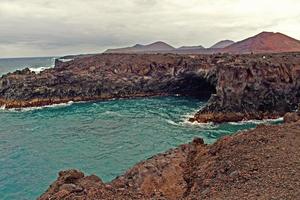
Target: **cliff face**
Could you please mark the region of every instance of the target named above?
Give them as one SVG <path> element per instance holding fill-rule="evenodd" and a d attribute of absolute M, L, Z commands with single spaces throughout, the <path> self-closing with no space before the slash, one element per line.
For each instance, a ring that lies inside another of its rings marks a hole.
<path fill-rule="evenodd" d="M 34 106 L 71 101 L 98 100 L 116 98 L 125 98 L 156 95 L 170 95 L 177 94 L 197 96 L 201 97 L 210 95 L 210 90 L 216 89 L 210 85 L 215 84 L 215 79 L 213 71 L 214 66 L 207 65 L 212 58 L 208 57 L 194 56 L 162 55 L 117 55 L 104 54 L 84 57 L 79 57 L 69 62 L 56 62 L 55 68 L 46 70 L 38 74 L 31 73 L 28 69 L 3 76 L 0 80 L 0 104 L 8 107 L 19 107 Z"/>
<path fill-rule="evenodd" d="M 195 139 L 191 144 L 186 144 L 162 154 L 157 155 L 136 165 L 121 176 L 109 183 L 104 183 L 95 175 L 87 176 L 76 170 L 60 172 L 59 177 L 39 199 L 43 200 L 54 199 L 126 199 L 166 199 L 170 200 L 185 199 L 256 199 L 297 199 L 300 194 L 299 175 L 300 137 L 300 121 L 283 125 L 273 126 L 263 125 L 253 130 L 222 138 L 212 145 L 205 145 L 201 139 Z"/>
<path fill-rule="evenodd" d="M 196 114 L 194 120 L 201 122 L 213 121 L 217 122 L 232 121 L 239 121 L 245 119 L 261 119 L 267 117 L 273 118 L 281 116 L 285 113 L 296 109 L 297 105 L 300 101 L 300 64 L 299 55 L 290 56 L 288 54 L 284 55 L 268 55 L 260 57 L 252 58 L 245 60 L 236 61 L 234 65 L 230 65 L 226 64 L 218 68 L 217 73 L 218 80 L 216 88 L 216 94 L 211 97 L 207 106 Z"/>
<path fill-rule="evenodd" d="M 289 53 L 285 54 L 251 55 L 228 55 L 224 54 L 214 55 L 186 55 L 158 54 L 154 55 L 106 54 L 76 57 L 72 61 L 66 62 L 57 61 L 55 68 L 46 70 L 37 75 L 27 69 L 4 75 L 0 80 L 0 105 L 9 108 L 13 108 L 32 106 L 38 106 L 71 101 L 102 100 L 116 98 L 126 98 L 159 95 L 172 95 L 177 94 L 193 96 L 200 98 L 208 98 L 212 94 L 207 106 L 195 115 L 191 121 L 205 122 L 210 121 L 218 122 L 231 121 L 237 121 L 245 119 L 257 119 L 278 117 L 287 112 L 293 111 L 300 99 L 300 53 Z"/>

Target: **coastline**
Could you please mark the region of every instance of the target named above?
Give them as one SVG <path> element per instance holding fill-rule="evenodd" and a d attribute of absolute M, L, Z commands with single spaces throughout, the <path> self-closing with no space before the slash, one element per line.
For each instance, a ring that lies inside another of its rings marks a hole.
<path fill-rule="evenodd" d="M 127 98 L 178 95 L 202 98 L 209 98 L 208 103 L 188 120 L 192 123 L 210 123 L 237 122 L 249 120 L 275 119 L 297 109 L 300 99 L 300 53 L 286 53 L 285 54 L 251 55 L 182 55 L 162 54 L 148 55 L 138 54 L 101 54 L 75 58 L 68 62 L 61 62 L 57 60 L 54 68 L 47 69 L 39 73 L 31 72 L 28 68 L 4 75 L 0 79 L 0 105 L 8 109 L 35 107 L 72 102 L 83 102 Z M 106 184 L 94 175 L 85 177 L 83 173 L 75 170 L 61 172 L 57 181 L 53 183 L 45 194 L 39 199 L 74 199 L 78 197 L 82 199 L 194 199 L 200 197 L 204 199 L 217 199 L 223 196 L 242 198 L 247 197 L 251 199 L 253 194 L 269 198 L 270 193 L 260 188 L 267 188 L 277 193 L 278 188 L 268 183 L 272 181 L 294 184 L 288 163 L 297 168 L 294 157 L 286 161 L 286 155 L 298 156 L 300 143 L 298 145 L 299 129 L 299 117 L 292 114 L 283 120 L 295 123 L 272 126 L 259 125 L 256 129 L 238 133 L 232 136 L 226 136 L 211 145 L 205 145 L 202 139 L 196 139 L 192 142 L 153 157 L 136 165 L 121 176 Z M 271 166 L 276 173 L 284 172 L 289 179 L 283 179 L 268 171 L 264 171 L 266 166 Z M 295 192 L 291 195 L 284 187 L 278 195 L 282 194 L 286 197 L 294 197 Z M 240 193 L 240 188 L 250 192 Z M 269 158 L 264 156 L 271 150 Z M 297 186 L 290 189 L 297 191 Z M 250 166 L 256 166 L 254 170 Z M 264 185 L 257 187 L 260 183 Z"/>
<path fill-rule="evenodd" d="M 56 199 L 73 199 L 78 198 L 83 199 L 87 198 L 92 199 L 202 199 L 239 199 L 243 198 L 252 199 L 267 199 L 274 198 L 296 199 L 299 194 L 299 174 L 295 170 L 300 166 L 296 161 L 299 154 L 300 121 L 276 125 L 259 125 L 256 129 L 239 132 L 231 136 L 226 136 L 218 140 L 216 143 L 209 145 L 204 144 L 203 140 L 199 138 L 195 138 L 191 143 L 182 145 L 178 147 L 152 157 L 137 164 L 122 175 L 108 183 L 103 183 L 101 179 L 94 175 L 86 176 L 81 172 L 77 170 L 73 170 L 61 171 L 58 178 L 38 200 L 42 200 L 51 198 Z M 278 173 L 283 175 L 278 177 Z M 278 184 L 269 184 L 270 182 Z"/>
<path fill-rule="evenodd" d="M 76 57 L 68 63 L 56 60 L 54 68 L 47 69 L 39 73 L 32 72 L 26 69 L 2 76 L 0 80 L 0 106 L 8 108 L 36 107 L 69 102 L 90 101 L 129 98 L 175 95 L 189 96 L 199 98 L 209 98 L 207 105 L 198 112 L 190 120 L 202 123 L 211 122 L 220 123 L 224 122 L 248 120 L 271 119 L 282 117 L 285 113 L 294 111 L 297 107 L 299 102 L 300 68 L 299 64 L 300 58 L 300 53 L 278 53 L 280 54 L 252 55 L 229 55 L 225 54 L 211 55 L 196 55 L 152 54 L 104 54 Z"/>

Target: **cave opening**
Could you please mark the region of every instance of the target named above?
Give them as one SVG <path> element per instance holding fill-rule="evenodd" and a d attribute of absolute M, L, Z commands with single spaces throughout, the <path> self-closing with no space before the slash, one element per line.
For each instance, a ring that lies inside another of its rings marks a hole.
<path fill-rule="evenodd" d="M 175 93 L 183 96 L 187 96 L 195 98 L 202 100 L 208 100 L 211 96 L 211 95 L 216 93 L 216 81 L 210 80 L 207 78 L 205 78 L 196 74 L 185 74 L 184 76 L 179 79 L 176 83 L 176 88 Z"/>

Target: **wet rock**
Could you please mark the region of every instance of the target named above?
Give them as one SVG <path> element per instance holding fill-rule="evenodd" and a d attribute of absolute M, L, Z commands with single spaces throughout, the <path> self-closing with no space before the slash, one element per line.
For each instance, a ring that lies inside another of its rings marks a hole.
<path fill-rule="evenodd" d="M 84 173 L 81 172 L 75 169 L 70 169 L 72 170 L 68 170 L 59 172 L 59 175 L 60 179 L 66 181 L 64 182 L 69 182 L 71 183 L 77 180 L 78 179 L 82 178 L 84 177 Z"/>
<path fill-rule="evenodd" d="M 204 140 L 201 138 L 194 138 L 192 143 L 198 145 L 203 145 L 204 144 Z"/>
<path fill-rule="evenodd" d="M 286 123 L 290 123 L 295 122 L 299 120 L 300 120 L 300 116 L 299 113 L 295 112 L 290 112 L 292 113 L 286 113 L 284 116 L 284 122 Z"/>

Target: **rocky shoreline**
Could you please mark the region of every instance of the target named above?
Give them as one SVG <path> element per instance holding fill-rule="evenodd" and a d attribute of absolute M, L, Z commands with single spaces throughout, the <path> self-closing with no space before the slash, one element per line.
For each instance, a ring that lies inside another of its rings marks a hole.
<path fill-rule="evenodd" d="M 221 122 L 282 117 L 287 112 L 294 111 L 300 101 L 300 53 L 283 53 L 279 54 L 230 55 L 228 54 L 202 55 L 150 54 L 103 54 L 72 57 L 72 61 L 66 62 L 56 60 L 55 67 L 37 74 L 26 69 L 2 76 L 0 80 L 0 106 L 7 108 L 16 108 L 42 106 L 61 103 L 84 101 L 105 100 L 110 99 L 170 95 L 176 94 L 209 99 L 207 106 L 200 110 L 190 121 L 205 122 Z"/>
<path fill-rule="evenodd" d="M 77 170 L 69 170 L 60 172 L 58 178 L 38 200 L 59 199 L 161 199 L 167 200 L 188 199 L 256 199 L 284 199 L 288 200 L 297 199 L 300 194 L 299 174 L 300 166 L 299 160 L 300 152 L 300 115 L 296 113 L 290 113 L 285 117 L 286 123 L 281 125 L 260 125 L 256 129 L 237 133 L 232 136 L 225 136 L 212 145 L 206 145 L 201 138 L 194 139 L 191 143 L 182 145 L 165 153 L 159 154 L 137 164 L 121 176 L 108 183 L 103 183 L 100 178 L 94 175 L 88 176 Z"/>
<path fill-rule="evenodd" d="M 40 73 L 35 73 L 27 69 L 4 75 L 0 78 L 0 106 L 7 108 L 35 107 L 68 102 L 89 101 L 154 96 L 177 95 L 191 96 L 201 99 L 209 99 L 207 105 L 198 112 L 189 121 L 196 122 L 211 122 L 220 123 L 246 120 L 284 117 L 285 125 L 262 125 L 255 129 L 222 138 L 212 145 L 205 145 L 202 139 L 195 139 L 190 143 L 157 155 L 145 161 L 139 163 L 122 175 L 109 183 L 103 183 L 100 178 L 94 175 L 86 177 L 81 171 L 71 170 L 60 172 L 58 178 L 39 199 L 152 199 L 296 199 L 299 195 L 300 187 L 299 182 L 300 118 L 299 113 L 285 113 L 297 110 L 300 99 L 300 53 L 281 53 L 277 54 L 231 55 L 227 54 L 205 55 L 146 54 L 104 54 L 73 57 L 71 61 L 65 62 L 57 60 L 54 68 L 45 70 Z"/>

